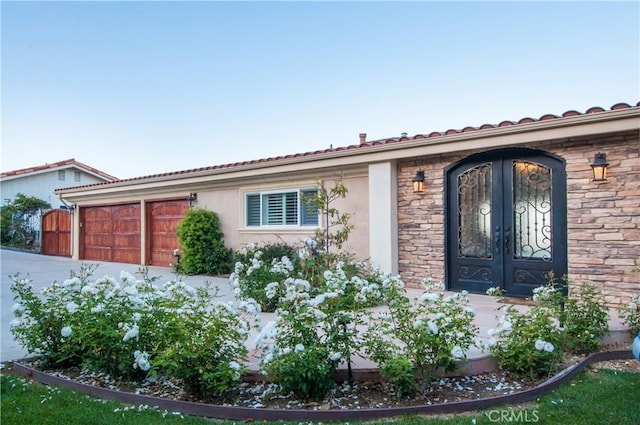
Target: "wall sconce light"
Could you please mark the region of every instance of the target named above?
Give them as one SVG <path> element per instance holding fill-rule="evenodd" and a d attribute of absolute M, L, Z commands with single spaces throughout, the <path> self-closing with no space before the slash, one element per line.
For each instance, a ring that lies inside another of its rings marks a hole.
<path fill-rule="evenodd" d="M 593 172 L 593 181 L 603 181 L 607 180 L 607 168 L 609 165 L 606 161 L 606 154 L 602 153 L 596 153 L 594 159 L 593 163 L 591 165 Z"/>
<path fill-rule="evenodd" d="M 192 208 L 197 200 L 197 193 L 190 193 L 188 197 L 187 198 L 188 204 L 189 202 L 189 207 Z"/>
<path fill-rule="evenodd" d="M 420 170 L 418 170 L 412 180 L 412 184 L 414 193 L 416 193 L 423 192 L 425 187 L 425 176 L 424 171 Z"/>

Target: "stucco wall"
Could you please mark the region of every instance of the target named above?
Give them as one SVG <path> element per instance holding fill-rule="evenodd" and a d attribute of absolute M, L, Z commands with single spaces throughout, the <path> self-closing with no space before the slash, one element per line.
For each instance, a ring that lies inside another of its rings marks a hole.
<path fill-rule="evenodd" d="M 105 181 L 90 174 L 80 170 L 72 168 L 68 168 L 60 171 L 65 171 L 65 180 L 59 180 L 58 175 L 59 168 L 51 171 L 0 180 L 0 190 L 3 199 L 13 199 L 19 192 L 28 196 L 33 196 L 46 201 L 50 203 L 53 208 L 57 208 L 62 204 L 59 199 L 54 193 L 56 189 L 78 185 L 86 185 Z M 74 182 L 74 171 L 80 171 L 80 182 Z"/>
<path fill-rule="evenodd" d="M 198 206 L 214 211 L 218 214 L 224 235 L 225 245 L 235 250 L 239 250 L 248 243 L 261 243 L 284 241 L 291 244 L 296 244 L 305 239 L 313 237 L 315 227 L 286 229 L 264 229 L 246 228 L 243 223 L 244 218 L 243 205 L 244 193 L 249 192 L 286 189 L 294 189 L 315 186 L 316 180 L 312 178 L 302 178 L 283 182 L 255 182 L 235 188 L 198 191 Z M 331 206 L 343 213 L 351 214 L 350 223 L 355 226 L 345 247 L 354 252 L 357 258 L 363 260 L 368 258 L 369 252 L 369 216 L 367 207 L 368 203 L 368 181 L 365 175 L 351 177 L 343 177 L 342 181 L 349 191 L 345 198 L 336 200 Z M 335 183 L 332 179 L 325 179 L 324 184 L 329 191 Z M 325 222 L 321 219 L 321 226 Z"/>
<path fill-rule="evenodd" d="M 540 149 L 566 159 L 567 178 L 568 268 L 573 290 L 584 280 L 602 287 L 608 305 L 619 305 L 628 301 L 632 294 L 640 294 L 640 274 L 631 271 L 640 267 L 640 144 L 637 131 L 611 135 L 558 140 L 527 144 L 525 147 Z M 429 276 L 437 280 L 443 280 L 445 272 L 444 231 L 444 168 L 476 151 L 468 151 L 457 154 L 432 156 L 398 163 L 399 273 L 408 284 L 418 285 L 422 278 Z M 609 164 L 608 181 L 593 183 L 590 165 L 596 152 L 606 152 Z M 425 193 L 413 194 L 410 182 L 417 168 L 424 170 L 427 184 Z"/>

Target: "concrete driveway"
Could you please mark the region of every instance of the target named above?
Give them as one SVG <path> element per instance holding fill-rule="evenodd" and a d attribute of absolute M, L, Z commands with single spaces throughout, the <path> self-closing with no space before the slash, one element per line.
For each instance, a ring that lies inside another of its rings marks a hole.
<path fill-rule="evenodd" d="M 11 307 L 14 303 L 14 294 L 9 290 L 12 282 L 11 277 L 19 273 L 21 277 L 27 277 L 32 281 L 35 292 L 39 293 L 40 289 L 55 281 L 61 282 L 70 277 L 70 271 L 79 271 L 82 264 L 97 264 L 98 268 L 94 271 L 94 277 L 110 276 L 117 279 L 123 270 L 133 274 L 139 270 L 140 265 L 116 263 L 76 261 L 69 258 L 48 256 L 3 249 L 0 249 L 0 260 L 1 288 L 0 295 L 0 361 L 17 360 L 25 357 L 28 353 L 19 346 L 12 336 L 9 330 L 9 324 L 14 318 Z M 204 276 L 183 276 L 181 280 L 190 285 L 196 287 L 208 282 L 219 288 L 219 295 L 224 299 L 233 300 L 233 293 L 227 279 Z M 148 275 L 160 277 L 159 284 L 175 279 L 175 275 L 170 268 L 150 266 Z"/>

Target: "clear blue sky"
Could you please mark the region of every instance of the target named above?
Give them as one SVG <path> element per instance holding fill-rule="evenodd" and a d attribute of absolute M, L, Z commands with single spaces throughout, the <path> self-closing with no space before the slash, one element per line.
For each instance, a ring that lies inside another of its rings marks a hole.
<path fill-rule="evenodd" d="M 640 7 L 638 2 L 403 2 L 12 2 L 2 1 L 2 171 L 73 158 L 121 178 L 126 178 L 347 145 L 357 143 L 359 132 L 367 133 L 370 140 L 397 136 L 406 131 L 410 135 L 544 115 L 574 109 L 582 112 L 594 105 L 608 108 L 618 102 L 635 103 L 640 100 Z"/>

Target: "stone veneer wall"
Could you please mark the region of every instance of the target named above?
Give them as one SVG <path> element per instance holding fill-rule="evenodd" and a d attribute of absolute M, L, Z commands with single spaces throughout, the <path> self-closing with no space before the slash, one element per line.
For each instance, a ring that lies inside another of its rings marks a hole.
<path fill-rule="evenodd" d="M 623 133 L 549 141 L 523 146 L 541 150 L 558 155 L 566 160 L 567 179 L 568 239 L 568 267 L 571 291 L 575 291 L 583 281 L 587 281 L 603 288 L 606 303 L 612 307 L 627 303 L 632 294 L 640 294 L 640 272 L 632 272 L 640 267 L 640 141 L 638 131 Z M 466 151 L 459 153 L 418 158 L 398 164 L 399 273 L 408 285 L 417 286 L 423 278 L 429 276 L 436 280 L 443 280 L 445 268 L 444 235 L 444 168 L 476 151 Z M 596 152 L 606 153 L 609 165 L 607 182 L 593 182 L 590 164 Z M 413 194 L 410 182 L 418 168 L 425 170 L 426 190 L 420 194 Z"/>

